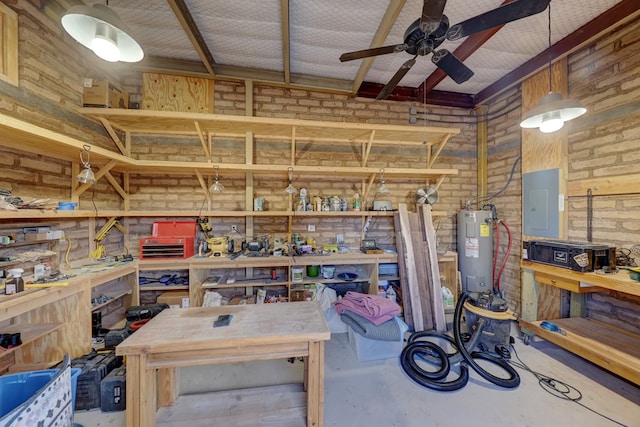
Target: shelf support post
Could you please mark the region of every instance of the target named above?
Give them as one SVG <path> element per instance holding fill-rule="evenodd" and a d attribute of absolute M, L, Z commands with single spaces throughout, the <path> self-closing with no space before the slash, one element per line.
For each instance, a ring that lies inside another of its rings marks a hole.
<path fill-rule="evenodd" d="M 204 178 L 201 173 L 198 169 L 195 169 L 195 173 L 198 180 L 208 203 L 208 210 L 211 210 L 212 206 L 211 207 L 212 199 L 211 195 L 208 190 L 208 186 L 204 179 Z"/>
<path fill-rule="evenodd" d="M 245 174 L 245 211 L 253 211 L 254 185 L 254 175 L 251 171 Z M 252 80 L 245 80 L 245 115 L 250 117 L 254 116 L 254 112 L 253 107 L 254 103 L 253 90 L 254 88 Z M 255 143 L 253 132 L 245 132 L 245 163 L 248 165 L 253 165 L 255 161 L 254 157 Z M 254 236 L 254 220 L 252 215 L 245 217 L 245 236 Z M 247 268 L 245 271 L 246 277 L 253 278 L 253 268 Z"/>
<path fill-rule="evenodd" d="M 110 122 L 105 118 L 99 118 L 105 129 L 114 142 L 119 151 L 125 156 L 130 157 L 130 153 L 128 149 L 123 144 Z M 126 132 L 127 135 L 130 132 Z"/>
<path fill-rule="evenodd" d="M 370 153 L 373 143 L 376 131 L 372 130 L 370 135 L 369 140 L 366 144 L 366 146 L 364 152 L 363 151 L 362 167 L 366 167 Z"/>
<path fill-rule="evenodd" d="M 438 158 L 445 146 L 449 139 L 453 135 L 448 134 L 442 137 L 441 142 L 438 142 L 438 146 L 435 153 L 432 156 L 431 149 L 431 145 L 427 143 L 427 160 L 428 158 L 427 168 L 432 168 L 434 163 Z"/>
<path fill-rule="evenodd" d="M 200 126 L 199 122 L 195 119 L 194 123 L 198 137 L 199 137 L 200 141 L 205 153 L 206 158 L 210 160 L 211 162 L 211 152 L 206 141 L 203 133 Z"/>

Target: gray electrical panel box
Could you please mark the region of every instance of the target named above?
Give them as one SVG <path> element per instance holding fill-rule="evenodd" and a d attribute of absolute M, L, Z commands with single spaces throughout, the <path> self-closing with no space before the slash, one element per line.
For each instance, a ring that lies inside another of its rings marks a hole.
<path fill-rule="evenodd" d="M 559 169 L 550 169 L 523 174 L 523 222 L 524 234 L 532 236 L 555 238 L 559 238 L 559 196 Z"/>

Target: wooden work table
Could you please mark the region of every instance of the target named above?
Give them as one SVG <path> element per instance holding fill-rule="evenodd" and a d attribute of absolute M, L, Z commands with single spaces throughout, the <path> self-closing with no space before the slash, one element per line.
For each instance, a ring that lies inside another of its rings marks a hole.
<path fill-rule="evenodd" d="M 615 274 L 583 273 L 528 261 L 522 261 L 523 275 L 523 312 L 519 322 L 523 329 L 525 343 L 533 333 L 637 384 L 640 384 L 640 335 L 625 330 L 593 319 L 583 317 L 586 311 L 584 298 L 587 293 L 614 291 L 634 295 L 640 295 L 640 283 L 631 279 L 627 271 L 619 271 Z M 556 319 L 540 319 L 537 308 L 538 285 L 547 285 L 571 292 L 571 307 L 567 317 L 567 313 Z M 544 320 L 550 321 L 563 331 L 555 332 L 541 327 Z"/>
<path fill-rule="evenodd" d="M 316 302 L 300 302 L 287 304 L 262 304 L 165 310 L 116 347 L 116 353 L 127 357 L 126 405 L 127 409 L 127 426 L 156 426 L 156 407 L 174 404 L 177 398 L 176 378 L 179 367 L 298 357 L 305 357 L 305 384 L 307 395 L 307 426 L 323 426 L 324 378 L 324 341 L 330 339 L 330 333 L 321 309 Z M 230 326 L 213 328 L 213 323 L 220 314 L 233 314 Z"/>

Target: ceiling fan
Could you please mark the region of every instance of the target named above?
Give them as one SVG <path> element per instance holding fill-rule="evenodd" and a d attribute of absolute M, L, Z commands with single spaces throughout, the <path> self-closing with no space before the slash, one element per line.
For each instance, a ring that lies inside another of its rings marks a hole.
<path fill-rule="evenodd" d="M 546 9 L 551 0 L 516 0 L 484 13 L 450 26 L 448 17 L 443 14 L 447 0 L 424 0 L 422 12 L 422 16 L 411 24 L 404 33 L 404 43 L 361 50 L 342 54 L 339 59 L 342 62 L 400 52 L 406 52 L 415 56 L 403 64 L 375 99 L 384 99 L 388 96 L 416 62 L 417 57 L 432 53 L 431 61 L 460 85 L 473 76 L 473 72 L 456 57 L 446 49 L 435 50 L 446 40 L 455 40 L 542 12 Z"/>

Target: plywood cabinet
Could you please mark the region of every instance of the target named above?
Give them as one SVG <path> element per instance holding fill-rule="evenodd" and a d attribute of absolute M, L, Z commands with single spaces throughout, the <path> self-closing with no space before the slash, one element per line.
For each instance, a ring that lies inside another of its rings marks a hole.
<path fill-rule="evenodd" d="M 107 292 L 114 296 L 113 301 L 119 301 L 122 307 L 138 304 L 137 269 L 135 263 L 117 265 L 101 265 L 70 271 L 72 277 L 49 287 L 29 289 L 15 295 L 0 295 L 0 333 L 20 333 L 23 344 L 6 351 L 0 351 L 0 373 L 7 370 L 42 369 L 47 368 L 60 361 L 66 353 L 77 358 L 91 349 L 91 312 L 101 308 L 92 305 L 92 296 L 97 292 Z M 102 320 L 105 327 L 111 327 L 122 318 L 123 311 Z"/>

